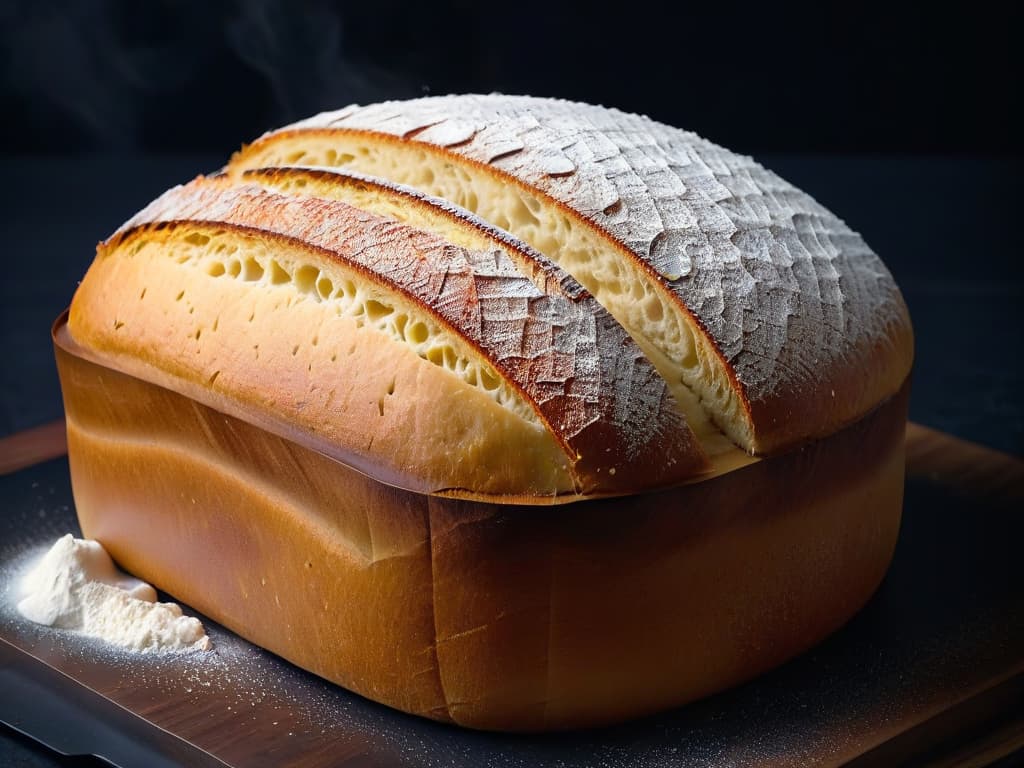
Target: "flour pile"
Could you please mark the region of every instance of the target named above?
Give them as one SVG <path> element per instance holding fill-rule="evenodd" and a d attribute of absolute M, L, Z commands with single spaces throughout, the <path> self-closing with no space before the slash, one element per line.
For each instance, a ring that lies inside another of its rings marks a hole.
<path fill-rule="evenodd" d="M 212 646 L 200 621 L 183 615 L 178 604 L 156 602 L 157 594 L 153 587 L 118 570 L 102 545 L 97 541 L 78 539 L 68 534 L 59 539 L 23 579 L 18 610 L 23 616 L 37 623 L 76 631 L 82 634 L 102 639 L 126 649 L 143 652 L 209 650 Z"/>

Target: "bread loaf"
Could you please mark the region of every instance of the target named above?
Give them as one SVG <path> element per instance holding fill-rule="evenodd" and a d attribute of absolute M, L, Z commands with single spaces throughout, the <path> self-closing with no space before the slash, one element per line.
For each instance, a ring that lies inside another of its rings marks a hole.
<path fill-rule="evenodd" d="M 877 587 L 894 549 L 902 496 L 902 440 L 913 341 L 906 309 L 889 272 L 858 235 L 807 196 L 756 164 L 688 133 L 615 110 L 544 99 L 465 95 L 346 108 L 267 134 L 235 155 L 221 173 L 170 189 L 103 242 L 55 336 L 66 407 L 73 484 L 81 525 L 125 567 L 262 646 L 349 689 L 409 712 L 483 729 L 545 730 L 607 723 L 673 706 L 741 681 L 805 649 L 846 620 Z"/>
<path fill-rule="evenodd" d="M 737 443 L 751 452 L 773 453 L 851 423 L 898 390 L 908 374 L 912 357 L 912 337 L 905 305 L 886 268 L 859 236 L 810 197 L 748 158 L 731 153 L 693 134 L 612 109 L 555 100 L 491 95 L 430 98 L 349 108 L 322 114 L 266 135 L 234 156 L 231 169 L 297 164 L 339 167 L 378 176 L 450 199 L 532 245 L 572 274 L 625 326 L 649 356 L 696 423 L 705 413 Z"/>
<path fill-rule="evenodd" d="M 421 490 L 511 496 L 633 491 L 677 481 L 705 468 L 704 454 L 674 407 L 667 387 L 619 325 L 573 282 L 537 255 L 533 272 L 521 273 L 505 249 L 468 250 L 433 235 L 339 202 L 313 197 L 287 197 L 221 177 L 198 180 L 162 195 L 102 246 L 72 305 L 68 326 L 77 340 L 122 361 L 123 369 L 209 388 L 296 425 L 321 433 L 343 458 L 353 455 L 366 472 L 382 471 L 395 482 Z"/>

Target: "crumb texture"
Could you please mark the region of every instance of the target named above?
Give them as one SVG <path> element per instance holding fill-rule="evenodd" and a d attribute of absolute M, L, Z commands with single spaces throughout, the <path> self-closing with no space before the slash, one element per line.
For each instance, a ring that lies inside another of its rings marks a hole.
<path fill-rule="evenodd" d="M 144 361 L 172 375 L 269 407 L 372 461 L 389 461 L 391 470 L 417 476 L 430 488 L 511 494 L 622 492 L 675 482 L 705 470 L 705 456 L 674 404 L 670 390 L 623 328 L 570 278 L 538 254 L 512 256 L 499 239 L 481 239 L 479 248 L 463 247 L 443 235 L 327 197 L 293 194 L 221 176 L 199 179 L 163 194 L 104 244 L 73 305 L 70 320 L 71 333 L 96 347 Z M 437 369 L 428 378 L 382 358 L 373 345 Z M 391 368 L 392 375 L 370 406 L 350 403 Z M 481 396 L 494 401 L 518 426 L 472 406 Z M 506 461 L 516 433 L 524 439 L 522 461 Z M 398 438 L 408 417 L 420 439 Z M 472 231 L 467 222 L 439 208 L 456 227 Z M 366 356 L 351 355 L 358 345 L 366 346 Z M 502 463 L 522 469 L 491 471 Z"/>
<path fill-rule="evenodd" d="M 262 138 L 236 159 L 236 165 L 298 164 L 343 166 L 389 178 L 447 198 L 504 227 L 558 262 L 598 297 L 648 350 L 663 376 L 686 384 L 720 428 L 747 449 L 767 451 L 830 432 L 857 418 L 897 390 L 909 371 L 912 342 L 907 310 L 888 270 L 857 233 L 809 196 L 748 157 L 732 153 L 691 133 L 613 109 L 556 100 L 492 95 L 438 97 L 349 108 L 316 116 Z M 608 252 L 620 245 L 636 262 Z"/>

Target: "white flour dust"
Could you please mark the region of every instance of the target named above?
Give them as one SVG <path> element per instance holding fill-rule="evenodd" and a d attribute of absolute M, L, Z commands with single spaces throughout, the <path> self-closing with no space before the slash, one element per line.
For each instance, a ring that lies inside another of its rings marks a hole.
<path fill-rule="evenodd" d="M 144 652 L 209 650 L 212 646 L 199 619 L 184 616 L 178 604 L 156 602 L 157 595 L 153 587 L 118 570 L 100 542 L 75 538 L 67 533 L 28 571 L 21 583 L 21 598 L 17 607 L 22 615 L 39 624 L 72 630 L 91 637 L 95 637 L 129 650 Z"/>

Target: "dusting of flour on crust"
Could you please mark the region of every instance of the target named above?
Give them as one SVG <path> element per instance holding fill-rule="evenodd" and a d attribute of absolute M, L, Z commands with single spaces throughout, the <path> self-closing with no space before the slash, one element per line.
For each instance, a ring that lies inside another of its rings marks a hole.
<path fill-rule="evenodd" d="M 209 650 L 212 646 L 199 619 L 184 616 L 178 604 L 156 602 L 157 594 L 153 587 L 118 570 L 100 542 L 75 538 L 67 533 L 28 571 L 21 583 L 21 598 L 17 607 L 22 615 L 39 624 L 67 629 L 106 641 L 126 649 L 140 652 Z"/>

